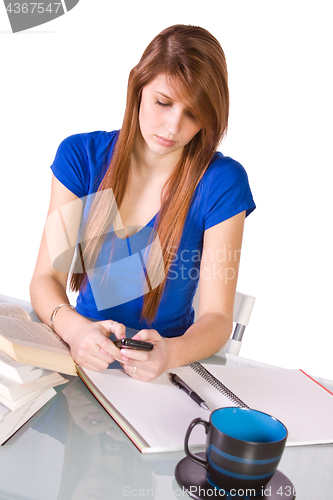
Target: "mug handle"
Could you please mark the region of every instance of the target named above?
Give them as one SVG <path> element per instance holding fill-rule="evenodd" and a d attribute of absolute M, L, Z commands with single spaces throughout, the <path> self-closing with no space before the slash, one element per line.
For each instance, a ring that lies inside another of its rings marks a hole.
<path fill-rule="evenodd" d="M 188 446 L 188 443 L 190 435 L 193 429 L 196 425 L 201 424 L 205 427 L 205 433 L 207 434 L 209 427 L 209 422 L 206 421 L 200 418 L 195 418 L 191 423 L 187 431 L 185 436 L 184 447 L 186 455 L 193 461 L 206 468 L 207 468 L 207 461 L 202 459 L 199 457 L 191 453 Z"/>

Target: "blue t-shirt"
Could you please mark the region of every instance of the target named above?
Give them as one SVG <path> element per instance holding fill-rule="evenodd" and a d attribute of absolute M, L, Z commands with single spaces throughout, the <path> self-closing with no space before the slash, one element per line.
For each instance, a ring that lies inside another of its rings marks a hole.
<path fill-rule="evenodd" d="M 127 239 L 119 239 L 114 232 L 107 235 L 93 271 L 88 271 L 88 284 L 77 298 L 76 310 L 82 315 L 99 320 L 111 319 L 120 322 L 133 329 L 154 328 L 164 337 L 180 336 L 193 324 L 194 314 L 192 302 L 199 279 L 200 261 L 203 245 L 204 231 L 213 226 L 244 211 L 249 215 L 255 207 L 245 170 L 238 162 L 217 152 L 214 156 L 210 165 L 196 188 L 184 226 L 181 240 L 177 253 L 173 249 L 169 249 L 172 262 L 157 314 L 152 324 L 140 319 L 144 296 L 149 290 L 146 280 L 147 276 L 145 250 L 158 213 L 145 227 Z M 59 181 L 78 197 L 84 197 L 97 191 L 99 185 L 107 169 L 118 135 L 117 131 L 78 134 L 68 137 L 59 146 L 51 171 Z M 110 252 L 113 257 L 109 263 Z"/>

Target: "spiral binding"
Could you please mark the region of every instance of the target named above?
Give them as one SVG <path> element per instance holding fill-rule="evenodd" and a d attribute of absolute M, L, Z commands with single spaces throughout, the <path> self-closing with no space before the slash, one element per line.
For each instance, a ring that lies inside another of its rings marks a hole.
<path fill-rule="evenodd" d="M 239 407 L 244 408 L 249 408 L 249 406 L 247 405 L 230 390 L 220 381 L 204 367 L 200 363 L 196 362 L 190 364 L 190 367 L 202 377 L 210 384 L 219 391 L 230 400 Z"/>

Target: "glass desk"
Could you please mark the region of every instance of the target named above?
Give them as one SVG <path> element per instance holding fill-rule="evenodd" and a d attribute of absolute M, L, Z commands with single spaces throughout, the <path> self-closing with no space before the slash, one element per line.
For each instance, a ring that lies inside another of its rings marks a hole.
<path fill-rule="evenodd" d="M 134 498 L 172 499 L 181 498 L 189 498 L 176 482 L 174 472 L 177 463 L 185 456 L 184 452 L 156 454 L 141 454 L 94 398 L 78 378 L 71 377 L 69 383 L 13 437 L 0 448 L 0 500 L 100 500 Z M 333 499 L 333 445 L 286 447 L 278 469 L 291 480 L 296 490 L 297 498 L 303 500 L 312 499 Z M 214 356 L 213 362 L 265 367 L 266 366 L 237 357 L 227 355 L 223 357 Z M 325 385 L 332 391 L 333 383 L 325 381 Z"/>
<path fill-rule="evenodd" d="M 159 500 L 168 500 L 180 498 L 189 499 L 175 480 L 174 473 L 177 463 L 185 456 L 184 452 L 156 454 L 141 454 L 90 393 L 78 377 L 71 377 L 68 384 L 59 389 L 58 394 L 28 422 L 4 445 L 0 447 L 0 500 L 97 500 L 145 498 Z M 333 444 L 327 445 L 286 447 L 278 469 L 289 478 L 296 490 L 298 500 L 333 500 Z M 265 369 L 266 365 L 227 354 L 210 358 L 211 362 L 231 365 L 253 366 Z M 0 295 L 0 302 L 14 302 L 31 312 L 31 305 L 27 302 Z M 333 392 L 333 381 L 319 380 L 323 384 Z"/>

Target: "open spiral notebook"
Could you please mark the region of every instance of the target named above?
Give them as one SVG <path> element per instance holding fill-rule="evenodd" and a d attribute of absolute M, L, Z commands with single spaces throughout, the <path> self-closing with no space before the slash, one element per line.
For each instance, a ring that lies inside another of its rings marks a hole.
<path fill-rule="evenodd" d="M 199 417 L 209 421 L 210 412 L 218 408 L 230 406 L 250 407 L 267 413 L 282 421 L 288 429 L 287 446 L 333 442 L 333 394 L 300 370 L 272 369 L 194 363 L 188 366 L 173 369 L 186 383 L 206 401 L 210 411 L 201 408 L 182 391 L 178 390 L 170 381 L 167 372 L 149 383 L 139 381 L 127 376 L 122 369 L 110 369 L 99 372 L 94 372 L 78 367 L 78 373 L 91 392 L 142 453 L 176 451 L 183 449 L 186 430 L 193 419 Z M 197 426 L 192 433 L 189 445 L 203 449 L 206 437 L 202 426 Z"/>

